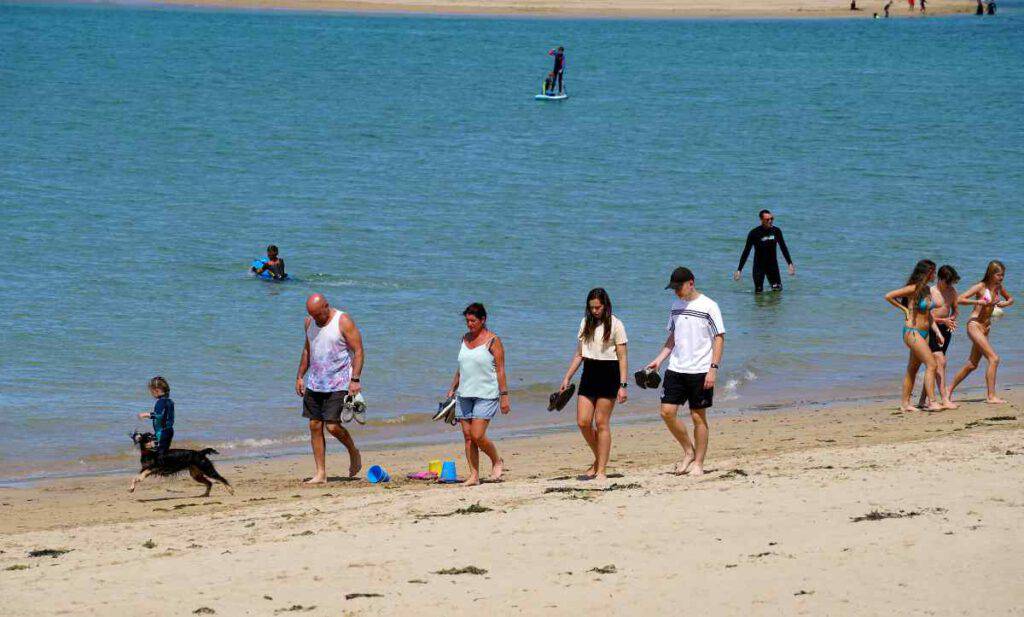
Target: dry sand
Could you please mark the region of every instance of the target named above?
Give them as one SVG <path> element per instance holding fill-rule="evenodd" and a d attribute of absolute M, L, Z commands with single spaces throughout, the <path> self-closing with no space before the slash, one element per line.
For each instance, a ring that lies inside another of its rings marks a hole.
<path fill-rule="evenodd" d="M 508 481 L 474 488 L 420 484 L 404 480 L 376 487 L 361 481 L 338 481 L 313 489 L 298 484 L 311 465 L 307 457 L 218 464 L 238 490 L 234 497 L 217 488 L 207 499 L 189 478 L 145 481 L 133 496 L 126 492 L 128 477 L 62 480 L 35 487 L 0 489 L 0 585 L 3 615 L 62 615 L 487 614 L 654 614 L 965 615 L 1024 615 L 1021 554 L 1024 549 L 1024 396 L 1010 392 L 1011 405 L 995 407 L 972 401 L 953 412 L 896 414 L 889 400 L 713 420 L 709 474 L 699 479 L 668 474 L 678 451 L 660 422 L 614 428 L 612 471 L 623 475 L 604 484 L 573 479 L 588 463 L 581 438 L 571 431 L 498 443 L 509 467 Z M 457 457 L 462 445 L 453 431 L 449 445 L 363 453 L 367 463 L 382 463 L 396 476 L 421 469 L 430 458 Z M 328 471 L 341 472 L 348 462 L 333 443 Z M 71 550 L 59 557 L 28 557 L 37 549 Z M 487 573 L 447 575 L 437 571 L 470 566 Z M 478 503 L 488 512 L 448 515 Z M 874 512 L 895 518 L 855 521 Z M 381 594 L 346 599 L 351 593 Z"/>
<path fill-rule="evenodd" d="M 371 0 L 367 1 L 351 0 L 165 0 L 162 4 L 243 9 L 276 9 L 318 11 L 449 14 L 468 15 L 502 15 L 568 17 L 654 18 L 751 17 L 792 18 L 851 17 L 871 18 L 873 11 L 882 14 L 883 0 L 858 0 L 859 11 L 849 11 L 849 0 L 617 0 L 613 2 L 608 0 Z M 964 0 L 928 0 L 928 15 L 974 12 L 974 4 Z M 891 11 L 893 17 L 922 17 L 917 3 L 912 11 L 906 2 L 894 2 Z"/>

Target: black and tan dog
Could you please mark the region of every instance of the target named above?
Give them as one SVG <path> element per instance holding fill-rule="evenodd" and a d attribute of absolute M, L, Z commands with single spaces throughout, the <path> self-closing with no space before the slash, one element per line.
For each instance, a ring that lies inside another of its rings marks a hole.
<path fill-rule="evenodd" d="M 218 473 L 208 458 L 208 454 L 218 454 L 214 448 L 206 448 L 202 450 L 170 449 L 162 456 L 157 455 L 157 440 L 153 433 L 140 433 L 136 431 L 131 436 L 133 441 L 140 449 L 141 472 L 131 482 L 129 493 L 134 492 L 137 484 L 150 475 L 171 476 L 187 470 L 195 481 L 206 486 L 204 497 L 209 495 L 212 487 L 212 479 L 224 484 L 229 493 L 234 494 L 234 491 L 227 480 Z"/>

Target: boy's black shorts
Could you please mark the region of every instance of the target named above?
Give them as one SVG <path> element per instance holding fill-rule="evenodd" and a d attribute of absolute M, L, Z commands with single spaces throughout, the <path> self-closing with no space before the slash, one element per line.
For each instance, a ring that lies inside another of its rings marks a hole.
<path fill-rule="evenodd" d="M 670 370 L 665 373 L 663 385 L 663 395 L 661 399 L 662 404 L 679 405 L 688 404 L 691 410 L 696 409 L 705 409 L 712 406 L 713 398 L 713 388 L 705 389 L 704 384 L 706 373 L 695 374 L 679 373 Z"/>

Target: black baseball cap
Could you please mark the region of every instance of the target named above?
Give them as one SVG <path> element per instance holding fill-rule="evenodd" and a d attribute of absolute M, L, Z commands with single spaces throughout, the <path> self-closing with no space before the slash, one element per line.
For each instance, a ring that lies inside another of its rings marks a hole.
<path fill-rule="evenodd" d="M 679 289 L 684 284 L 695 279 L 692 271 L 685 267 L 678 267 L 672 271 L 669 284 L 664 289 Z"/>

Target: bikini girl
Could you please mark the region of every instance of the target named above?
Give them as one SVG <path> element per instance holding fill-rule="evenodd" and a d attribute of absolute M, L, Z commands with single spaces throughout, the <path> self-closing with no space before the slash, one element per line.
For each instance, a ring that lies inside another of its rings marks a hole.
<path fill-rule="evenodd" d="M 902 338 L 910 353 L 907 367 L 903 382 L 900 411 L 911 411 L 917 409 L 910 404 L 910 399 L 917 373 L 921 365 L 925 365 L 924 390 L 927 394 L 927 405 L 925 409 L 929 411 L 937 411 L 947 408 L 936 403 L 935 387 L 937 364 L 928 344 L 929 333 L 934 331 L 935 335 L 942 341 L 942 335 L 933 322 L 931 310 L 943 306 L 941 296 L 928 285 L 935 278 L 936 264 L 929 260 L 921 260 L 916 265 L 905 287 L 886 293 L 885 300 L 905 314 L 905 323 L 902 330 Z"/>
<path fill-rule="evenodd" d="M 1003 286 L 1005 267 L 1000 261 L 993 260 L 988 265 L 983 279 L 968 290 L 958 298 L 959 304 L 974 305 L 973 310 L 967 322 L 966 331 L 973 344 L 968 361 L 953 380 L 949 395 L 951 400 L 953 390 L 972 372 L 978 368 L 981 357 L 985 355 L 988 365 L 985 375 L 987 391 L 986 402 L 992 404 L 1006 403 L 1006 401 L 996 396 L 995 386 L 997 369 L 1000 359 L 989 341 L 989 336 L 993 314 L 996 310 L 1011 306 L 1015 301 Z"/>

